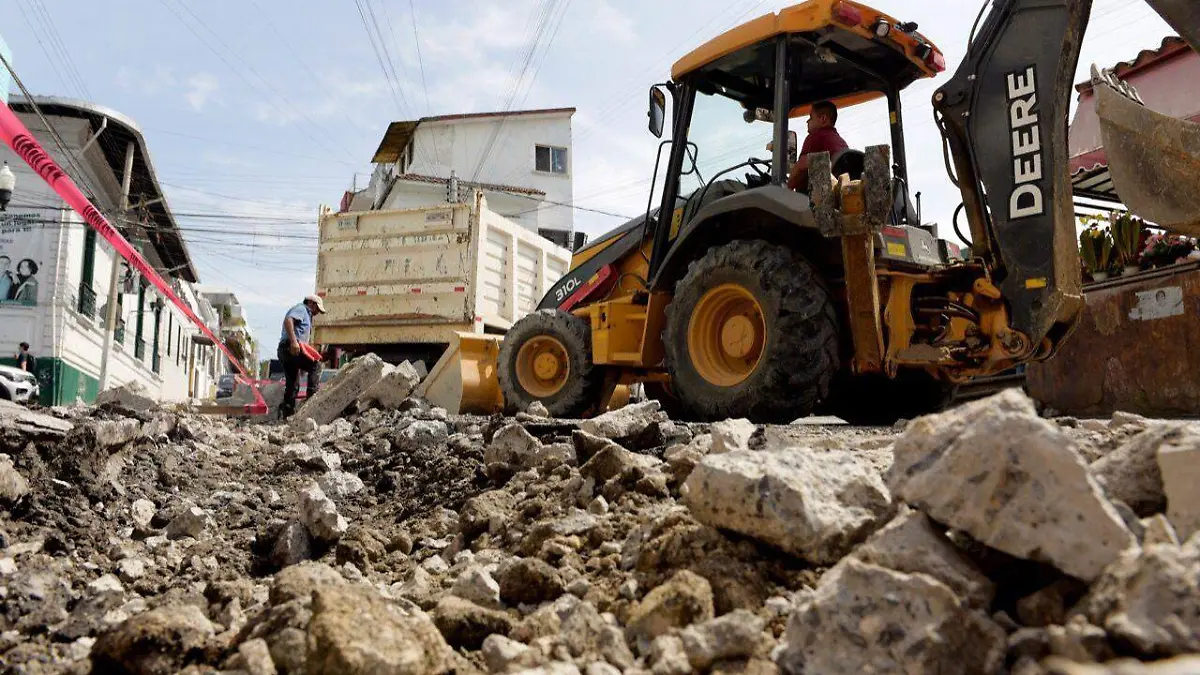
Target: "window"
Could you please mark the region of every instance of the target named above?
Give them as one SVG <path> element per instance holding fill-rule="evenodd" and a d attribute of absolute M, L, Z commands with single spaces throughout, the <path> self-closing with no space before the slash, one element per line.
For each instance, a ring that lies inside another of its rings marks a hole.
<path fill-rule="evenodd" d="M 540 172 L 559 174 L 564 175 L 568 173 L 568 152 L 566 148 L 537 145 L 535 148 L 535 169 Z"/>

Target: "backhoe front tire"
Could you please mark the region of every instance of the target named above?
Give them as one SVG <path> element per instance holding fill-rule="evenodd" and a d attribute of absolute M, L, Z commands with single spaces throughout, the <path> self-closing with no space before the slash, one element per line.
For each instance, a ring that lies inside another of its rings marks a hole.
<path fill-rule="evenodd" d="M 553 417 L 578 418 L 598 406 L 604 383 L 604 370 L 592 363 L 590 325 L 586 320 L 559 310 L 549 309 L 534 312 L 517 321 L 505 336 L 499 352 L 498 377 L 508 412 L 522 411 L 533 401 L 540 401 Z"/>
<path fill-rule="evenodd" d="M 703 421 L 744 417 L 759 423 L 787 423 L 809 415 L 826 395 L 838 367 L 838 320 L 833 301 L 818 270 L 805 258 L 793 249 L 759 240 L 740 240 L 710 249 L 703 257 L 692 263 L 685 277 L 677 284 L 674 298 L 668 307 L 664 341 L 667 368 L 672 378 L 671 387 L 690 417 Z"/>

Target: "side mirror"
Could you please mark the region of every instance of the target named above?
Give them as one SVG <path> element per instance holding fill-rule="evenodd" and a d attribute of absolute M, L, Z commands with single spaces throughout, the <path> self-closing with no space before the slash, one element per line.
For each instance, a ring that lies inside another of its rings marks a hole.
<path fill-rule="evenodd" d="M 666 109 L 666 95 L 660 86 L 655 86 L 650 88 L 650 96 L 648 116 L 649 118 L 649 131 L 657 138 L 661 138 L 664 130 Z"/>

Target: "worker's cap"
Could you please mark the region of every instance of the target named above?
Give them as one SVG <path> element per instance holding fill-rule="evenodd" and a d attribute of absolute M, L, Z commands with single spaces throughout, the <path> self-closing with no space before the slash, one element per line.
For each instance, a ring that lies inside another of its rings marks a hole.
<path fill-rule="evenodd" d="M 312 303 L 315 307 L 318 313 L 325 313 L 326 311 L 324 306 L 323 299 L 319 296 L 314 294 L 306 297 L 304 301 Z"/>

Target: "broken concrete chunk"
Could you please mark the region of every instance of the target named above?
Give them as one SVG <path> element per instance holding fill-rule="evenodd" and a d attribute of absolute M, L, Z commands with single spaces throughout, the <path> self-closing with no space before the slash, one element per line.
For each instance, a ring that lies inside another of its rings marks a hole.
<path fill-rule="evenodd" d="M 131 505 L 130 510 L 132 519 L 136 527 L 142 530 L 149 530 L 152 521 L 157 512 L 155 504 L 149 500 L 145 499 L 137 499 Z"/>
<path fill-rule="evenodd" d="M 450 590 L 451 594 L 472 602 L 485 608 L 498 609 L 502 607 L 500 599 L 501 595 L 500 586 L 487 569 L 481 566 L 475 565 L 467 569 L 458 576 Z"/>
<path fill-rule="evenodd" d="M 531 651 L 529 647 L 521 643 L 499 634 L 492 634 L 485 638 L 481 647 L 481 654 L 490 673 L 504 673 L 512 666 L 523 660 Z"/>
<path fill-rule="evenodd" d="M 666 416 L 659 414 L 661 406 L 658 401 L 653 399 L 644 402 L 625 406 L 616 410 L 610 411 L 591 419 L 583 420 L 579 425 L 580 430 L 592 435 L 610 439 L 625 438 L 639 434 L 654 421 Z"/>
<path fill-rule="evenodd" d="M 710 428 L 711 438 L 711 446 L 710 453 L 715 454 L 749 450 L 749 442 L 756 430 L 756 426 L 747 419 L 731 419 L 713 423 Z"/>
<path fill-rule="evenodd" d="M 648 470 L 659 466 L 663 463 L 655 457 L 634 453 L 616 444 L 612 443 L 607 445 L 590 457 L 580 469 L 582 476 L 593 478 L 599 483 L 607 481 L 620 475 L 630 468 L 637 468 Z"/>
<path fill-rule="evenodd" d="M 1142 549 L 1133 548 L 1125 552 L 1092 586 L 1088 594 L 1076 609 L 1087 617 L 1091 623 L 1105 628 L 1111 637 L 1129 645 L 1145 656 L 1177 655 L 1200 652 L 1200 541 L 1194 538 L 1181 547 L 1170 545 L 1152 545 Z"/>
<path fill-rule="evenodd" d="M 358 398 L 359 407 L 363 409 L 377 407 L 386 410 L 395 410 L 411 395 L 421 380 L 421 375 L 409 361 L 405 361 L 396 366 L 385 368 L 381 378 L 374 384 L 365 390 Z"/>
<path fill-rule="evenodd" d="M 307 628 L 307 674 L 312 675 L 365 675 L 377 673 L 404 673 L 412 675 L 435 675 L 453 670 L 454 653 L 430 618 L 421 613 L 408 613 L 370 588 L 348 585 L 316 589 L 313 594 L 312 617 Z"/>
<path fill-rule="evenodd" d="M 709 621 L 714 615 L 712 590 L 708 580 L 688 570 L 679 571 L 669 580 L 653 589 L 640 601 L 631 608 L 626 626 L 626 632 L 629 639 L 638 644 L 648 644 L 656 638 L 674 629 L 684 628 L 694 623 Z"/>
<path fill-rule="evenodd" d="M 371 353 L 355 359 L 341 369 L 337 376 L 323 385 L 315 395 L 308 398 L 291 419 L 292 428 L 298 430 L 305 424 L 304 420 L 311 419 L 320 424 L 328 424 L 340 416 L 342 412 L 362 394 L 382 378 L 385 364 L 377 355 Z"/>
<path fill-rule="evenodd" d="M 348 522 L 338 512 L 335 504 L 321 489 L 318 485 L 314 484 L 301 491 L 299 499 L 299 520 L 308 530 L 311 536 L 319 541 L 328 542 L 335 542 L 348 530 Z"/>
<path fill-rule="evenodd" d="M 135 419 L 123 419 L 121 420 L 102 420 L 93 422 L 91 426 L 93 430 L 96 446 L 103 449 L 120 447 L 132 441 L 138 437 L 141 429 L 141 423 Z"/>
<path fill-rule="evenodd" d="M 354 474 L 342 471 L 330 471 L 318 480 L 318 484 L 328 496 L 339 499 L 359 493 L 365 488 L 363 481 Z"/>
<path fill-rule="evenodd" d="M 451 646 L 464 649 L 475 650 L 479 649 L 487 637 L 492 634 L 507 635 L 512 629 L 515 621 L 505 612 L 486 608 L 455 595 L 447 595 L 440 600 L 432 613 L 434 623 Z"/>
<path fill-rule="evenodd" d="M 1200 492 L 1195 487 L 1200 484 L 1200 433 L 1193 424 L 1186 433 L 1159 448 L 1157 460 L 1161 471 L 1167 503 L 1167 515 L 1181 540 L 1187 540 L 1200 529 Z"/>
<path fill-rule="evenodd" d="M 279 533 L 272 548 L 271 557 L 272 563 L 280 568 L 298 564 L 312 557 L 311 544 L 308 531 L 302 523 L 293 520 L 286 523 Z"/>
<path fill-rule="evenodd" d="M 14 503 L 22 498 L 29 490 L 29 486 L 26 480 L 16 468 L 8 455 L 0 454 L 0 502 Z"/>
<path fill-rule="evenodd" d="M 213 523 L 207 512 L 197 506 L 191 506 L 183 509 L 168 523 L 165 532 L 169 539 L 179 539 L 185 537 L 200 538 L 203 534 Z"/>
<path fill-rule="evenodd" d="M 238 653 L 243 668 L 250 675 L 274 675 L 278 672 L 270 653 L 269 647 L 265 640 L 257 637 L 246 641 L 238 646 Z"/>
<path fill-rule="evenodd" d="M 215 628 L 198 607 L 191 605 L 170 605 L 138 614 L 98 637 L 91 651 L 92 672 L 105 673 L 173 673 L 199 661 L 216 632 Z"/>
<path fill-rule="evenodd" d="M 685 652 L 692 667 L 699 671 L 708 670 L 716 661 L 753 656 L 759 644 L 766 623 L 751 611 L 739 609 L 720 617 L 685 628 L 680 634 Z"/>
<path fill-rule="evenodd" d="M 881 566 L 896 571 L 910 574 L 919 573 L 927 574 L 948 586 L 972 608 L 985 610 L 990 606 L 995 593 L 994 585 L 961 550 L 956 547 L 946 535 L 944 528 L 939 527 L 920 512 L 904 509 L 895 519 L 852 552 L 849 558 Z"/>
<path fill-rule="evenodd" d="M 156 405 L 154 400 L 146 395 L 146 388 L 139 383 L 132 382 L 121 386 L 109 388 L 98 394 L 95 400 L 95 406 L 115 405 L 137 412 L 147 412 Z"/>
<path fill-rule="evenodd" d="M 1185 425 L 1166 423 L 1156 423 L 1124 442 L 1115 450 L 1089 465 L 1091 472 L 1111 500 L 1124 502 L 1141 518 L 1165 511 L 1166 502 L 1162 476 L 1156 459 L 1159 449 L 1184 435 L 1187 431 Z"/>
<path fill-rule="evenodd" d="M 505 426 L 496 432 L 491 443 L 487 447 L 484 453 L 484 462 L 489 465 L 498 463 L 519 466 L 533 466 L 538 453 L 543 445 L 521 425 L 515 423 Z"/>
<path fill-rule="evenodd" d="M 684 501 L 696 519 L 705 524 L 753 537 L 817 564 L 834 564 L 891 516 L 894 510 L 890 496 L 879 476 L 852 451 L 816 451 L 806 448 L 796 448 L 787 452 L 760 452 L 744 451 L 706 456 L 686 480 Z"/>
<path fill-rule="evenodd" d="M 467 500 L 459 514 L 459 529 L 468 540 L 472 540 L 490 529 L 492 523 L 498 519 L 502 522 L 511 512 L 516 503 L 515 497 L 507 491 L 501 490 L 493 490 L 478 495 Z"/>
<path fill-rule="evenodd" d="M 314 448 L 304 443 L 293 443 L 284 447 L 282 453 L 284 457 L 291 460 L 303 468 L 321 471 L 334 471 L 341 468 L 341 457 L 335 452 L 323 451 L 318 448 Z"/>
<path fill-rule="evenodd" d="M 1153 545 L 1164 544 L 1179 546 L 1181 543 L 1173 526 L 1166 516 L 1161 513 L 1142 520 L 1144 530 L 1143 547 L 1148 547 Z"/>
<path fill-rule="evenodd" d="M 659 636 L 653 640 L 650 646 L 650 662 L 652 675 L 687 675 L 693 671 L 684 649 L 682 641 L 678 636 L 668 634 Z"/>
<path fill-rule="evenodd" d="M 554 600 L 565 593 L 565 585 L 559 572 L 542 560 L 535 558 L 523 558 L 511 562 L 501 567 L 496 576 L 499 587 L 500 598 L 509 605 L 516 606 L 523 604 L 534 605 Z"/>
<path fill-rule="evenodd" d="M 851 559 L 822 578 L 816 590 L 792 615 L 777 662 L 785 675 L 816 673 L 933 673 L 965 675 L 995 673 L 1004 665 L 1006 632 L 983 614 L 966 608 L 949 588 L 927 575 L 901 573 Z"/>
<path fill-rule="evenodd" d="M 932 519 L 965 532 L 980 542 L 1014 556 L 1045 562 L 1085 581 L 1093 580 L 1135 540 L 1112 505 L 1105 499 L 1070 440 L 1058 426 L 1038 417 L 1032 401 L 1018 390 L 1008 390 L 990 398 L 972 402 L 951 411 L 914 420 L 893 447 L 894 462 L 887 480 L 896 497 L 927 513 Z"/>

